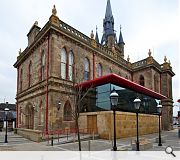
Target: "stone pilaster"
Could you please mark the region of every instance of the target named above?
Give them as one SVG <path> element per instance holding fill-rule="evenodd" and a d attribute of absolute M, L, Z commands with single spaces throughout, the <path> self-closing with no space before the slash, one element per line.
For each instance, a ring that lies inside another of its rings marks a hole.
<path fill-rule="evenodd" d="M 162 129 L 165 130 L 172 130 L 173 128 L 173 122 L 172 118 L 173 114 L 173 100 L 169 98 L 168 98 L 166 99 L 165 99 L 161 101 L 162 103 L 163 108 L 162 111 Z"/>

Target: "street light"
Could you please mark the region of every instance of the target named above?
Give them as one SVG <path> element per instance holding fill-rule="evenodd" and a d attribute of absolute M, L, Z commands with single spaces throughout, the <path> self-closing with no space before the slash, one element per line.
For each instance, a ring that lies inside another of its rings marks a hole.
<path fill-rule="evenodd" d="M 4 143 L 8 143 L 7 138 L 7 117 L 9 110 L 9 108 L 5 108 L 4 110 L 5 112 L 6 126 L 5 139 Z M 8 106 L 8 102 L 6 102 L 7 107 Z"/>
<path fill-rule="evenodd" d="M 117 151 L 116 140 L 116 121 L 115 117 L 116 107 L 118 102 L 118 98 L 119 96 L 117 92 L 116 92 L 114 88 L 112 92 L 110 95 L 110 99 L 113 111 L 114 125 L 114 142 L 113 151 Z"/>
<path fill-rule="evenodd" d="M 139 151 L 139 138 L 138 125 L 138 112 L 140 107 L 141 101 L 138 97 L 132 102 L 134 102 L 134 106 L 136 110 L 136 119 L 137 133 L 137 137 L 136 146 L 136 150 Z"/>
<path fill-rule="evenodd" d="M 162 146 L 161 139 L 161 130 L 160 119 L 162 108 L 161 102 L 159 102 L 159 104 L 157 106 L 157 110 L 159 114 L 159 141 L 158 146 Z"/>

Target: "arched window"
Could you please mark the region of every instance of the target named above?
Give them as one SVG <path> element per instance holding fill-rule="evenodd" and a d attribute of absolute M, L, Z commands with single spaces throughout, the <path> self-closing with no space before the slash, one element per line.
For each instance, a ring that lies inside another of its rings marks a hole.
<path fill-rule="evenodd" d="M 29 67 L 29 74 L 28 79 L 29 77 L 29 87 L 32 86 L 32 62 L 30 60 Z"/>
<path fill-rule="evenodd" d="M 21 67 L 20 78 L 20 91 L 22 91 L 23 78 L 23 69 Z"/>
<path fill-rule="evenodd" d="M 89 80 L 90 78 L 90 63 L 88 58 L 85 58 L 84 63 L 84 80 Z"/>
<path fill-rule="evenodd" d="M 139 82 L 140 85 L 145 86 L 144 76 L 142 75 L 140 75 Z"/>
<path fill-rule="evenodd" d="M 67 75 L 67 54 L 65 49 L 63 48 L 61 51 L 61 77 L 62 79 L 66 79 Z"/>
<path fill-rule="evenodd" d="M 96 76 L 101 77 L 102 75 L 102 65 L 99 63 L 97 67 L 97 73 L 98 75 Z"/>
<path fill-rule="evenodd" d="M 72 109 L 69 101 L 66 101 L 65 105 L 64 106 L 64 121 L 72 121 Z"/>
<path fill-rule="evenodd" d="M 74 60 L 74 56 L 71 50 L 69 53 L 69 63 L 68 74 L 69 80 L 71 80 L 72 82 L 73 78 L 73 70 Z"/>
<path fill-rule="evenodd" d="M 25 128 L 29 129 L 33 129 L 34 127 L 34 109 L 32 104 L 28 104 L 25 108 Z"/>
<path fill-rule="evenodd" d="M 41 57 L 41 80 L 44 80 L 45 78 L 45 54 L 43 49 Z"/>

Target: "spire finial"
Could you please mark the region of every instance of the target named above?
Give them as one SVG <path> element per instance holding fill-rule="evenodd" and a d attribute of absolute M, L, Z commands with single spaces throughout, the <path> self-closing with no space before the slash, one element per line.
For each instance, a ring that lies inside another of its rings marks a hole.
<path fill-rule="evenodd" d="M 120 29 L 119 42 L 117 43 L 122 44 L 120 43 L 125 44 L 123 39 L 122 32 L 121 33 L 122 26 L 120 24 Z"/>
<path fill-rule="evenodd" d="M 150 58 L 152 55 L 152 53 L 150 49 L 149 48 L 148 54 Z"/>
<path fill-rule="evenodd" d="M 106 9 L 105 17 L 112 17 L 113 15 L 112 16 L 112 11 L 111 7 L 110 0 L 107 0 L 107 4 Z"/>
<path fill-rule="evenodd" d="M 97 43 L 99 43 L 99 39 L 97 30 L 98 30 L 97 24 L 96 26 L 96 32 L 95 39 Z"/>
<path fill-rule="evenodd" d="M 35 21 L 34 25 L 38 26 L 38 21 Z"/>
<path fill-rule="evenodd" d="M 164 63 L 168 62 L 167 61 L 167 57 L 165 55 L 164 59 Z"/>
<path fill-rule="evenodd" d="M 171 63 L 169 59 L 168 64 L 169 62 L 169 66 L 171 66 Z"/>
<path fill-rule="evenodd" d="M 129 55 L 128 54 L 127 60 L 129 63 L 130 59 Z"/>
<path fill-rule="evenodd" d="M 55 5 L 54 6 L 53 4 L 52 15 L 56 16 L 57 12 Z"/>
<path fill-rule="evenodd" d="M 90 36 L 92 40 L 94 38 L 94 34 L 92 29 Z"/>
<path fill-rule="evenodd" d="M 19 56 L 22 52 L 21 51 L 21 47 L 19 50 Z"/>

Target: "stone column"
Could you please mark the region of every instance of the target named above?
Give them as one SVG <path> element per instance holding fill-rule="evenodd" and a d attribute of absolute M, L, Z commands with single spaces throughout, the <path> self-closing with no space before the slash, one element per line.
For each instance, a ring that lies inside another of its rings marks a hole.
<path fill-rule="evenodd" d="M 173 116 L 173 100 L 169 98 L 168 98 L 166 99 L 165 99 L 161 101 L 162 103 L 163 108 L 162 111 L 162 129 L 165 130 L 172 130 L 173 128 L 173 118 L 172 120 Z"/>

